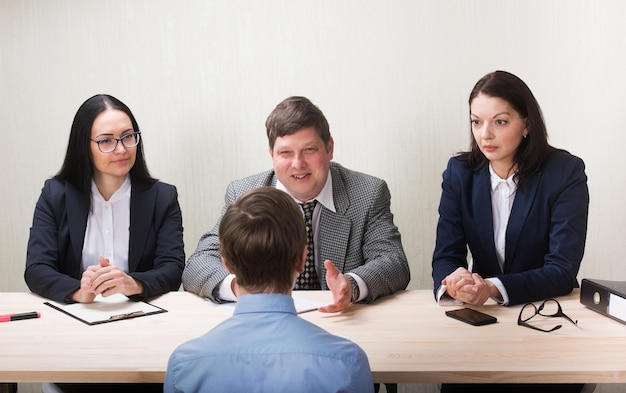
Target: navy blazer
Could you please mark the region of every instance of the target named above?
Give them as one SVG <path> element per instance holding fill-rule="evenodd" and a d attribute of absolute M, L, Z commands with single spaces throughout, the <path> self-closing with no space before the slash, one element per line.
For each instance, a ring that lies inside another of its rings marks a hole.
<path fill-rule="evenodd" d="M 509 306 L 567 294 L 579 285 L 576 278 L 584 252 L 588 218 L 589 197 L 584 163 L 581 159 L 564 151 L 556 151 L 549 154 L 541 169 L 518 187 L 509 219 L 505 239 L 505 263 L 502 271 L 497 260 L 495 247 L 492 210 L 490 173 L 487 164 L 475 172 L 467 168 L 465 156 L 452 157 L 443 176 L 436 244 L 432 264 L 435 293 L 444 278 L 459 267 L 467 267 L 467 247 L 473 258 L 473 271 L 485 278 L 498 277 L 509 295 Z"/>
<path fill-rule="evenodd" d="M 78 190 L 69 183 L 49 178 L 45 183 L 36 206 L 28 244 L 26 266 L 24 277 L 31 291 L 47 298 L 61 302 L 66 301 L 73 292 L 79 289 L 82 272 L 82 251 L 90 204 L 90 196 Z M 146 299 L 179 289 L 185 259 L 183 239 L 182 216 L 177 197 L 177 191 L 174 186 L 159 182 L 150 184 L 133 182 L 131 188 L 130 212 L 129 265 L 129 275 L 143 284 L 144 293 L 133 298 Z"/>

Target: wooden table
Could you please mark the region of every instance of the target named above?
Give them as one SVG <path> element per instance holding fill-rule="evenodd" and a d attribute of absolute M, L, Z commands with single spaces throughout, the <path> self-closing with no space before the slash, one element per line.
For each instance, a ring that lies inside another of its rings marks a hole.
<path fill-rule="evenodd" d="M 474 327 L 445 316 L 444 311 L 455 307 L 442 307 L 436 304 L 430 290 L 412 290 L 398 293 L 368 305 L 353 305 L 345 313 L 325 314 L 313 310 L 300 316 L 334 333 L 357 342 L 368 354 L 375 382 L 418 383 L 454 382 L 527 383 L 547 382 L 558 383 L 626 383 L 626 325 L 607 318 L 581 305 L 578 291 L 559 299 L 565 313 L 579 322 L 576 326 L 561 318 L 538 319 L 537 324 L 546 327 L 562 324 L 563 328 L 551 333 L 544 333 L 516 325 L 520 307 L 505 307 L 490 305 L 476 308 L 499 318 L 497 324 Z M 0 323 L 0 382 L 162 382 L 170 353 L 180 344 L 201 335 L 232 314 L 233 308 L 218 306 L 187 292 L 172 292 L 150 302 L 166 309 L 166 313 L 92 326 L 87 325 L 43 304 L 45 299 L 29 293 L 0 293 L 0 314 L 40 310 L 42 317 L 38 319 Z M 319 291 L 298 291 L 295 295 L 330 303 L 331 293 Z"/>

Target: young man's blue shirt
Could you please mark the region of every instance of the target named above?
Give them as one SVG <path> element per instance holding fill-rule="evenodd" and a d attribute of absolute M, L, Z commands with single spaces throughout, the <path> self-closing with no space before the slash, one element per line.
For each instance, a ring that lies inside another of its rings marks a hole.
<path fill-rule="evenodd" d="M 233 316 L 204 335 L 179 346 L 170 357 L 164 384 L 164 393 L 213 391 L 252 392 L 373 392 L 373 382 L 369 363 L 365 353 L 358 345 L 344 338 L 335 336 L 298 316 L 291 296 L 280 294 L 251 294 L 240 297 Z"/>

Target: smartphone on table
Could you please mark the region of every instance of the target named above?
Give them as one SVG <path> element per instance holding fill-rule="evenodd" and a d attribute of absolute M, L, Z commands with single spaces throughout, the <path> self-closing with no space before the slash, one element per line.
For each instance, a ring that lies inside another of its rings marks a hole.
<path fill-rule="evenodd" d="M 480 326 L 495 323 L 497 322 L 497 318 L 482 312 L 467 307 L 462 309 L 452 310 L 448 310 L 444 313 L 450 317 L 464 322 L 474 326 Z"/>

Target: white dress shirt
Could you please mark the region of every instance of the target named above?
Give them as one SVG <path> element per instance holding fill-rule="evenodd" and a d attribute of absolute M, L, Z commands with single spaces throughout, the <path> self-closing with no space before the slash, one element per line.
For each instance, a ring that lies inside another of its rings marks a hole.
<path fill-rule="evenodd" d="M 510 214 L 516 194 L 517 186 L 517 182 L 514 177 L 514 174 L 505 179 L 500 178 L 495 172 L 491 164 L 489 166 L 491 185 L 491 195 L 494 233 L 494 241 L 496 250 L 496 254 L 502 273 L 505 260 L 506 232 Z M 502 296 L 501 304 L 506 305 L 509 301 L 507 292 L 502 283 L 498 278 L 486 278 L 496 286 Z"/>
<path fill-rule="evenodd" d="M 99 264 L 99 257 L 102 256 L 109 259 L 110 264 L 119 267 L 125 274 L 129 272 L 128 262 L 129 244 L 131 182 L 128 175 L 124 182 L 108 201 L 103 198 L 93 180 L 91 185 L 92 205 L 88 216 L 82 255 L 82 267 L 84 272 L 89 266 Z"/>

